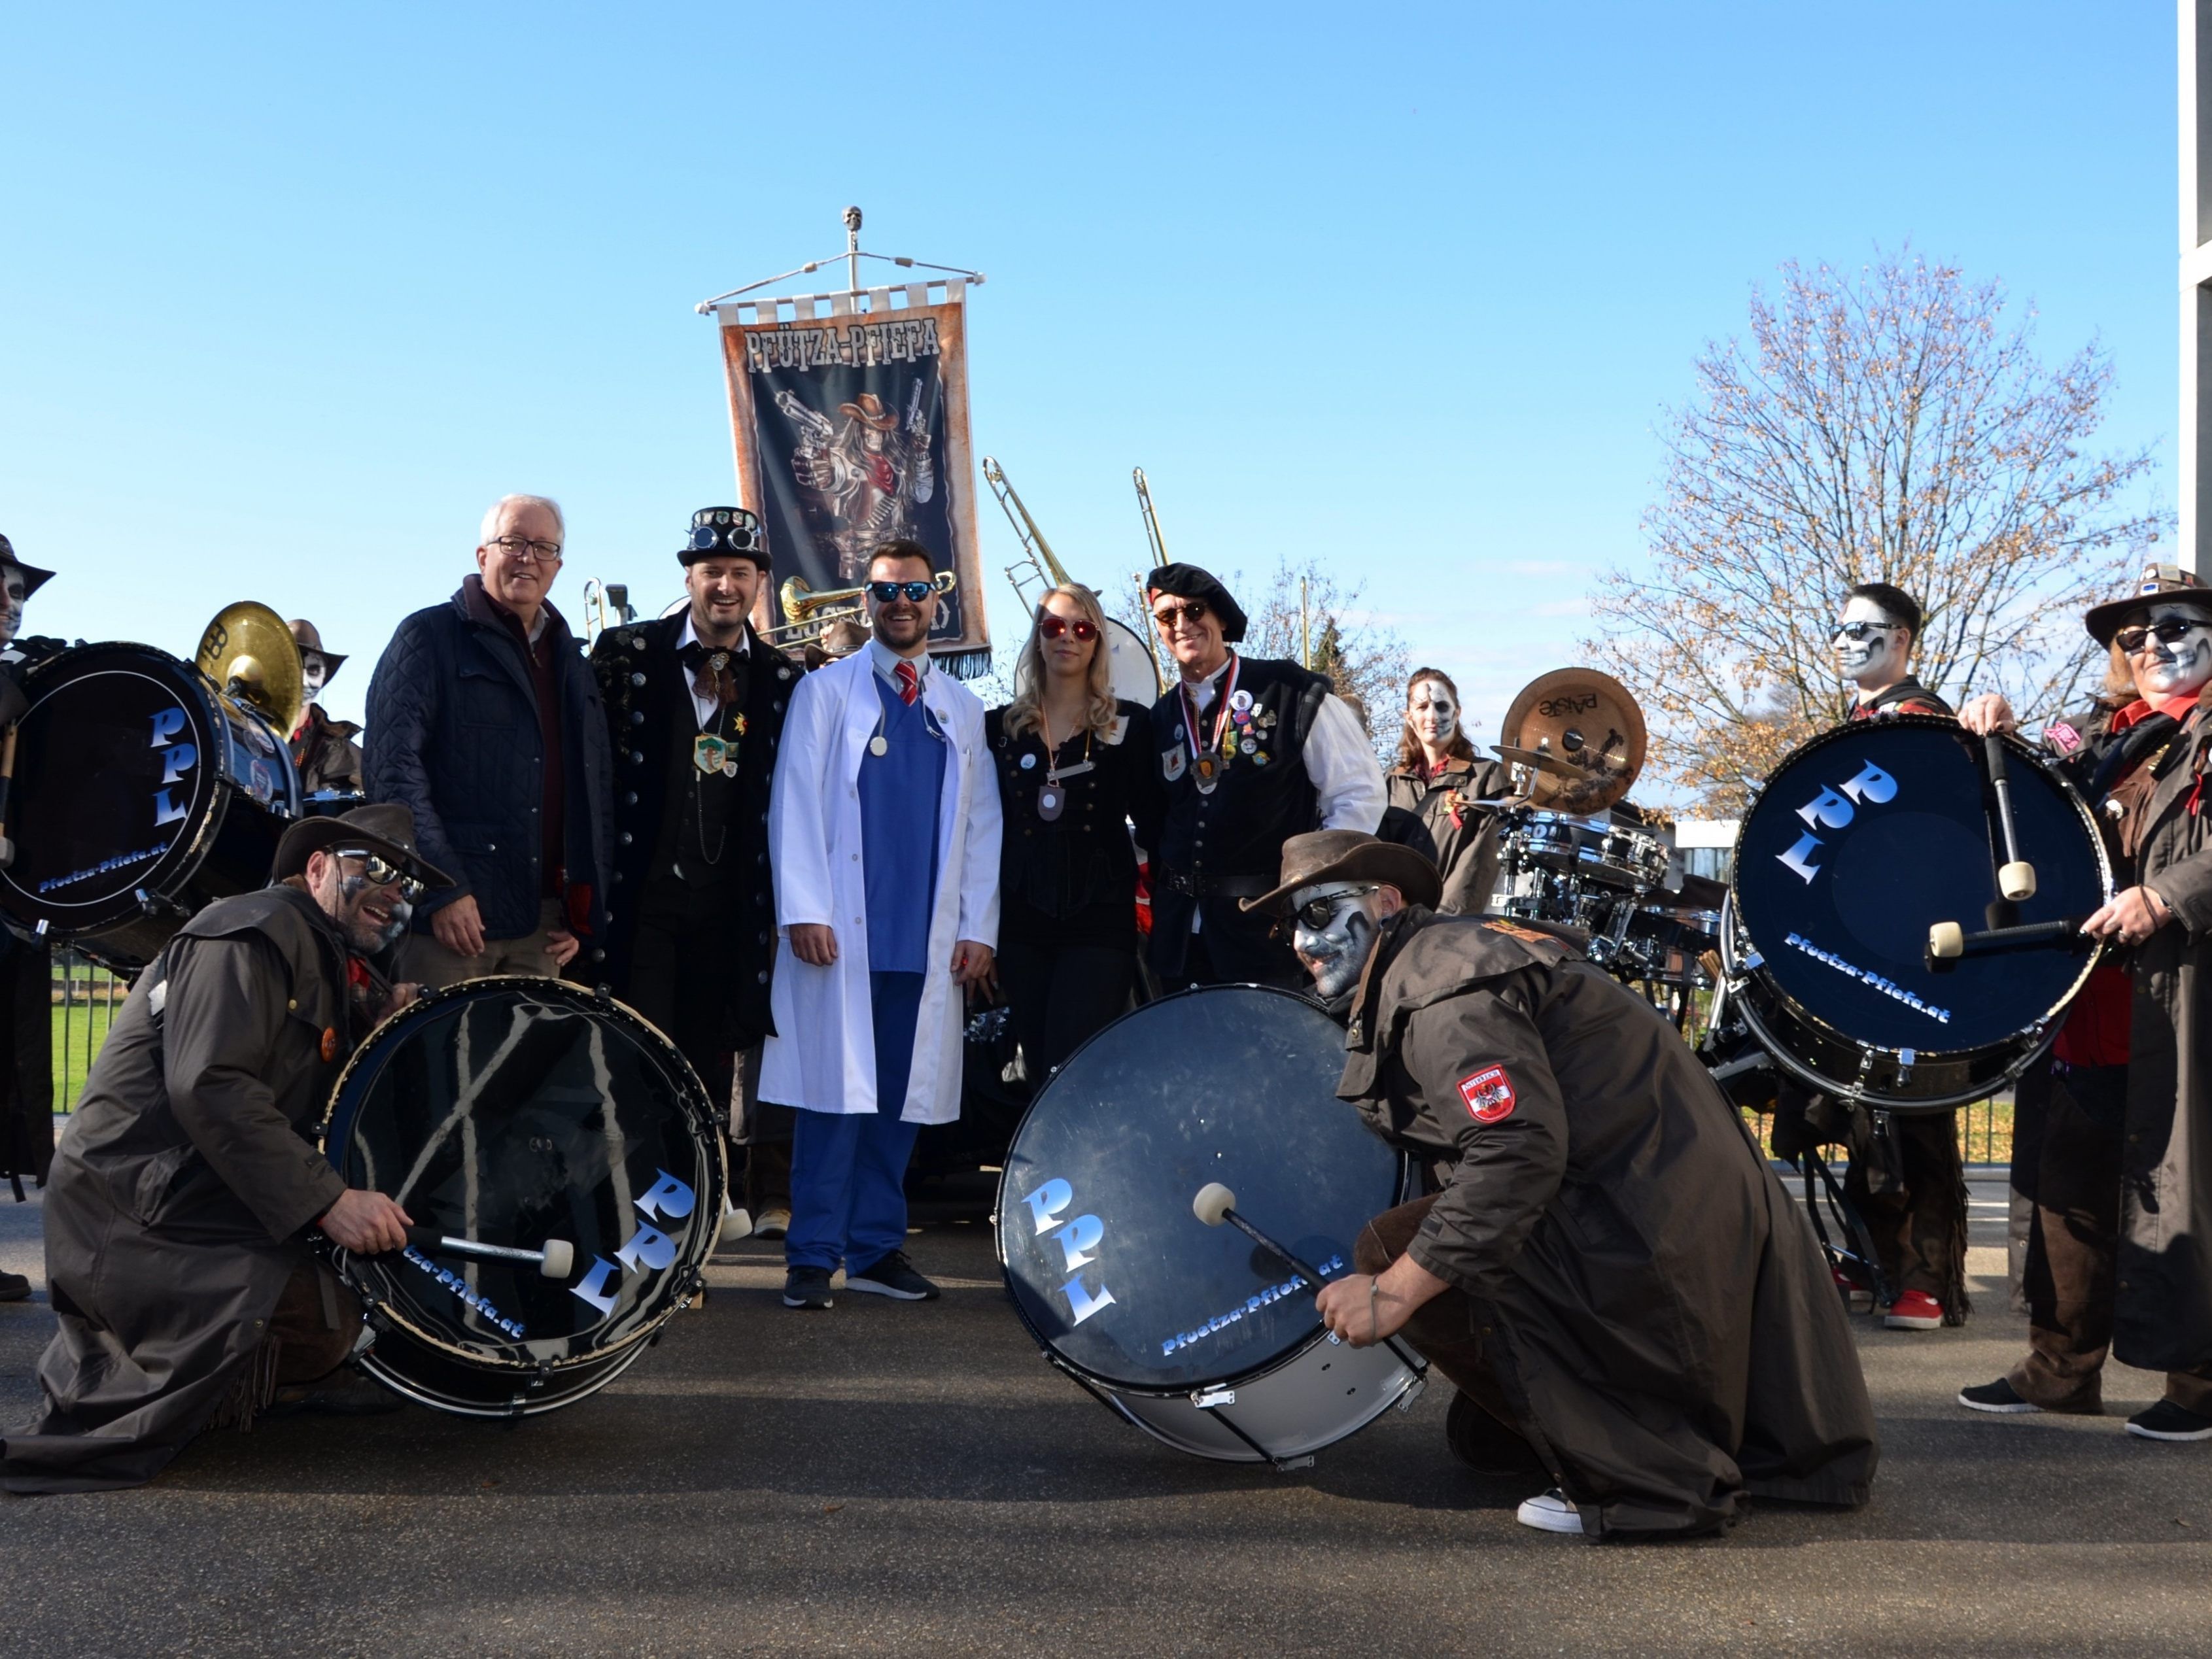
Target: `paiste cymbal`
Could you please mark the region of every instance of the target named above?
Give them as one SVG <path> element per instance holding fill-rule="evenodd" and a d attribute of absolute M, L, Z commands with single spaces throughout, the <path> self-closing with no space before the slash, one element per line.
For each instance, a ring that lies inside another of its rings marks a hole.
<path fill-rule="evenodd" d="M 225 607 L 208 624 L 195 656 L 196 665 L 218 687 L 255 708 L 275 726 L 279 738 L 289 737 L 297 725 L 305 705 L 304 668 L 301 653 L 287 623 L 275 611 L 255 601 L 241 601 Z"/>
<path fill-rule="evenodd" d="M 1625 797 L 1638 775 L 1646 751 L 1647 731 L 1640 708 L 1628 690 L 1613 677 L 1595 669 L 1573 666 L 1538 676 L 1516 696 L 1503 722 L 1498 752 L 1531 769 L 1530 799 L 1536 806 L 1582 816 L 1598 814 Z"/>

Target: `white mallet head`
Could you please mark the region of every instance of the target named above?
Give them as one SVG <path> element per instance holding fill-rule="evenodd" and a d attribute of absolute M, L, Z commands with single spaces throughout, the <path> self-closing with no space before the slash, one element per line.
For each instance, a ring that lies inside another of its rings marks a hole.
<path fill-rule="evenodd" d="M 1929 935 L 1929 952 L 1932 957 L 1941 960 L 1960 958 L 1963 954 L 1963 929 L 1959 922 L 1954 921 L 1939 922 L 1931 926 Z"/>
<path fill-rule="evenodd" d="M 1193 1212 L 1200 1220 L 1208 1226 L 1217 1226 L 1222 1224 L 1236 1204 L 1236 1196 L 1231 1189 L 1218 1182 L 1205 1186 L 1195 1194 L 1193 1203 Z"/>
<path fill-rule="evenodd" d="M 574 1263 L 574 1244 L 568 1240 L 552 1239 L 545 1242 L 539 1269 L 542 1275 L 549 1278 L 564 1279 L 570 1275 Z"/>
<path fill-rule="evenodd" d="M 754 1222 L 748 1210 L 730 1206 L 726 1200 L 715 1240 L 718 1245 L 732 1243 L 749 1237 L 753 1231 Z"/>
<path fill-rule="evenodd" d="M 2038 890 L 2036 872 L 2031 863 L 2022 860 L 2004 865 L 2000 871 L 1998 883 L 2001 894 L 2007 900 L 2017 902 L 2033 896 Z"/>

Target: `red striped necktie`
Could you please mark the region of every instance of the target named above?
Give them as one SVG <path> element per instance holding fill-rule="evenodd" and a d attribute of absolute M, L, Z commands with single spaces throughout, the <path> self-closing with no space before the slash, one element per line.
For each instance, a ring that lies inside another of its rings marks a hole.
<path fill-rule="evenodd" d="M 917 671 L 910 662 L 902 660 L 894 666 L 899 694 L 903 703 L 911 707 L 919 698 L 919 678 Z"/>

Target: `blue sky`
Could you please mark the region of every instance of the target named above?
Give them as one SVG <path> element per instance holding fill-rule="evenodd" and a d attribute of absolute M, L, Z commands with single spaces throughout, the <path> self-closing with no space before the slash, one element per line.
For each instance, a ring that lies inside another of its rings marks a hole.
<path fill-rule="evenodd" d="M 330 694 L 335 713 L 356 712 L 374 655 L 401 615 L 447 594 L 467 569 L 483 507 L 507 489 L 554 494 L 568 511 L 571 555 L 554 597 L 574 617 L 586 576 L 629 580 L 641 599 L 673 597 L 690 511 L 733 495 L 714 331 L 692 302 L 841 247 L 840 210 L 862 204 L 867 246 L 987 271 L 970 313 L 975 441 L 1000 458 L 1076 576 L 1105 585 L 1146 562 L 1128 469 L 1146 467 L 1175 556 L 1258 576 L 1283 552 L 1340 561 L 1421 660 L 1451 669 L 1489 732 L 1518 685 L 1574 658 L 1594 573 L 1640 558 L 1638 518 L 1660 473 L 1653 427 L 1704 341 L 1740 331 L 1748 290 L 1787 258 L 1856 263 L 1901 241 L 2004 282 L 2054 357 L 2098 335 L 2117 360 L 2112 446 L 2158 446 L 2157 497 L 2169 500 L 2176 393 L 2174 22 L 2171 6 L 2013 4 L 1318 7 L 753 7 L 13 8 L 0 15 L 0 525 L 28 561 L 62 571 L 31 608 L 33 631 L 143 640 L 185 654 L 220 603 L 248 597 L 317 619 L 332 648 L 357 653 Z M 986 500 L 982 533 L 993 572 L 1013 556 L 1011 533 Z M 996 574 L 988 598 L 1001 638 L 1021 621 Z"/>

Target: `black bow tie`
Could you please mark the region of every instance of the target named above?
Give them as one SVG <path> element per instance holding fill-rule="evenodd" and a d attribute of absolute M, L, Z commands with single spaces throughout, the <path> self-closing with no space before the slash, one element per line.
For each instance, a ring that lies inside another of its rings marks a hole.
<path fill-rule="evenodd" d="M 714 698 L 720 706 L 740 701 L 743 692 L 738 678 L 745 659 L 734 648 L 708 647 L 696 639 L 681 647 L 678 659 L 690 673 L 696 695 Z"/>

